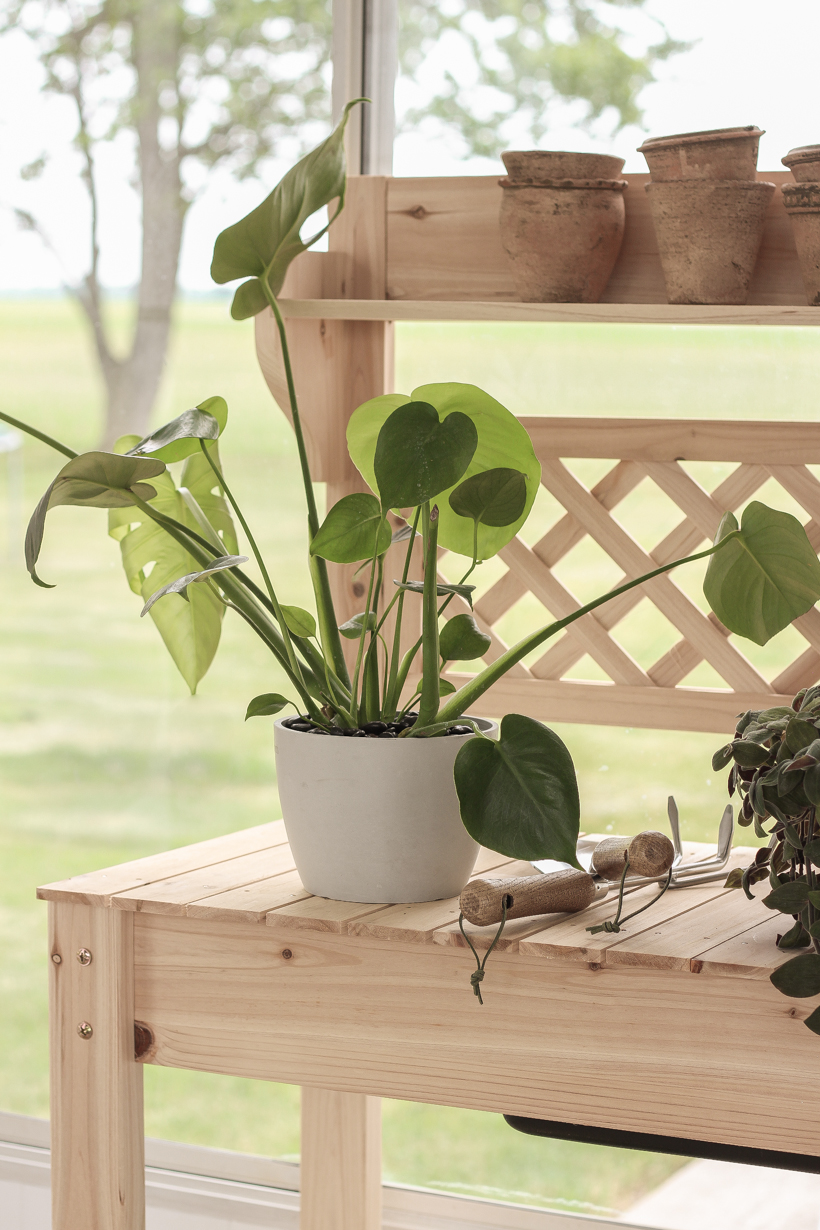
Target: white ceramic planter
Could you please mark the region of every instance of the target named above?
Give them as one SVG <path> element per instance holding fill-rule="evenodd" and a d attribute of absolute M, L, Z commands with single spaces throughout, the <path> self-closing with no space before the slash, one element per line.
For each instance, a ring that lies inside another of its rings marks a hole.
<path fill-rule="evenodd" d="M 385 739 L 324 737 L 291 730 L 280 721 L 275 722 L 275 750 L 279 792 L 287 834 L 297 868 L 305 888 L 312 894 L 339 900 L 390 904 L 442 899 L 458 895 L 472 872 L 479 848 L 461 823 L 452 770 L 458 751 L 472 735 L 419 739 Z M 475 719 L 481 729 L 494 737 L 498 728 L 491 721 Z"/>

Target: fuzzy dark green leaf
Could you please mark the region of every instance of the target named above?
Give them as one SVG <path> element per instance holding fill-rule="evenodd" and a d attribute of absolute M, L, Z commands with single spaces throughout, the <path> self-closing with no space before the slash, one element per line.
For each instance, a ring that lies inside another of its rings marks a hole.
<path fill-rule="evenodd" d="M 785 738 L 791 753 L 796 754 L 809 746 L 817 737 L 817 728 L 809 722 L 797 717 L 792 717 L 786 726 Z"/>
<path fill-rule="evenodd" d="M 415 507 L 439 495 L 459 480 L 466 470 L 476 450 L 478 439 L 476 427 L 468 416 L 458 412 L 448 415 L 442 422 L 434 406 L 420 401 L 403 404 L 389 416 L 379 432 L 374 459 L 374 469 L 378 492 L 384 508 Z"/>
<path fill-rule="evenodd" d="M 346 180 L 345 172 L 344 131 L 351 107 L 364 100 L 358 99 L 346 105 L 341 122 L 328 138 L 291 168 L 263 203 L 237 223 L 223 231 L 216 239 L 211 270 L 212 279 L 220 284 L 244 277 L 257 278 L 266 274 L 272 294 L 278 295 L 290 262 L 313 244 L 324 234 L 343 206 Z M 300 237 L 301 227 L 315 212 L 335 199 L 339 201 L 336 210 L 326 226 L 304 242 Z M 244 303 L 255 293 L 241 288 Z"/>
<path fill-rule="evenodd" d="M 723 887 L 733 889 L 741 887 L 742 884 L 743 868 L 735 868 L 729 873 Z"/>
<path fill-rule="evenodd" d="M 820 563 L 803 527 L 795 516 L 768 508 L 758 501 L 752 501 L 743 511 L 739 535 L 710 558 L 703 587 L 704 595 L 721 622 L 733 632 L 762 645 L 798 617 L 811 609 L 820 597 Z M 726 513 L 719 526 L 716 543 L 739 528 L 733 513 Z"/>
<path fill-rule="evenodd" d="M 820 804 L 820 764 L 806 770 L 803 780 L 803 788 L 810 802 L 816 806 Z"/>
<path fill-rule="evenodd" d="M 310 553 L 337 563 L 352 563 L 371 559 L 375 552 L 382 554 L 390 547 L 392 535 L 377 497 L 367 493 L 355 493 L 344 497 L 333 505 L 311 543 Z"/>
<path fill-rule="evenodd" d="M 804 1023 L 808 1028 L 817 1034 L 820 1034 L 820 1007 L 818 1007 L 807 1017 Z"/>
<path fill-rule="evenodd" d="M 743 768 L 754 768 L 766 764 L 770 757 L 770 751 L 756 743 L 746 740 L 735 740 L 732 745 L 732 752 L 735 762 Z"/>
<path fill-rule="evenodd" d="M 483 738 L 471 739 L 460 750 L 455 763 L 455 779 L 463 822 L 468 831 L 479 843 L 510 857 L 522 859 L 557 859 L 577 867 L 576 847 L 579 828 L 580 806 L 575 771 L 570 753 L 557 734 L 533 719 L 513 713 L 502 718 L 499 742 Z"/>
<path fill-rule="evenodd" d="M 763 899 L 763 904 L 768 908 L 792 915 L 800 912 L 806 904 L 809 898 L 808 886 L 805 881 L 795 880 L 782 884 Z"/>
<path fill-rule="evenodd" d="M 725 745 L 713 754 L 712 761 L 712 768 L 714 772 L 719 772 L 729 764 L 733 758 L 733 754 L 732 744 L 730 743 Z"/>
<path fill-rule="evenodd" d="M 812 953 L 799 955 L 775 970 L 770 976 L 770 980 L 777 990 L 787 996 L 795 998 L 805 998 L 820 994 L 820 956 Z"/>
<path fill-rule="evenodd" d="M 449 620 L 441 630 L 439 642 L 440 655 L 446 661 L 468 661 L 482 657 L 487 651 L 492 643 L 491 637 L 480 630 L 473 616 L 463 612 Z"/>
<path fill-rule="evenodd" d="M 260 716 L 272 716 L 278 713 L 286 706 L 293 703 L 281 694 L 272 693 L 257 695 L 248 705 L 245 717 L 246 722 L 249 718 Z"/>
<path fill-rule="evenodd" d="M 797 948 L 804 948 L 809 946 L 811 942 L 811 937 L 804 927 L 801 921 L 797 920 L 793 926 L 785 934 L 781 935 L 777 943 L 777 947 L 782 950 L 787 950 Z"/>
<path fill-rule="evenodd" d="M 820 837 L 816 837 L 806 844 L 805 852 L 806 856 L 814 866 L 820 867 Z"/>

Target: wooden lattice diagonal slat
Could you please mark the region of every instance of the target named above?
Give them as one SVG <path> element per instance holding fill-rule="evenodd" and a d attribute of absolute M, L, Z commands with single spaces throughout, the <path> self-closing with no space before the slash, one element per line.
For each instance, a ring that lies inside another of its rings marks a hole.
<path fill-rule="evenodd" d="M 809 515 L 805 527 L 815 549 L 820 548 L 820 483 L 807 466 L 820 463 L 820 427 L 813 424 L 647 420 L 524 419 L 542 464 L 542 482 L 566 512 L 533 547 L 516 538 L 500 553 L 507 570 L 476 604 L 476 620 L 494 639 L 486 660 L 495 660 L 506 647 L 495 626 L 528 592 L 543 606 L 546 620 L 565 616 L 583 605 L 553 569 L 586 538 L 595 542 L 619 567 L 622 581 L 636 577 L 663 563 L 697 550 L 713 537 L 723 513 L 737 510 L 771 479 Z M 713 614 L 705 614 L 670 576 L 659 577 L 579 620 L 553 641 L 531 666 L 506 677 L 489 692 L 475 711 L 493 715 L 514 709 L 547 719 L 723 732 L 740 710 L 785 702 L 797 688 L 820 680 L 820 611 L 813 609 L 792 625 L 808 644 L 770 681 L 750 661 Z M 681 513 L 681 521 L 650 550 L 645 550 L 618 520 L 618 506 L 646 479 Z M 679 633 L 680 639 L 649 667 L 641 666 L 616 638 L 618 625 L 647 598 Z M 680 464 L 689 461 L 735 464 L 732 472 L 709 493 Z M 614 464 L 590 490 L 571 471 L 577 458 L 611 460 Z M 721 677 L 724 687 L 685 686 L 682 682 L 704 660 Z M 605 673 L 609 682 L 585 681 L 563 677 L 587 655 Z M 457 685 L 465 676 L 449 675 Z"/>

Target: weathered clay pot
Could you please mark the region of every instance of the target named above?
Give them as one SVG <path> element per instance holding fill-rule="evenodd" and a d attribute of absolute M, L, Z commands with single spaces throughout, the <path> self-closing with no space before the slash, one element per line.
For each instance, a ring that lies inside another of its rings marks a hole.
<path fill-rule="evenodd" d="M 820 306 L 820 182 L 800 182 L 793 185 L 785 185 L 782 189 L 785 207 L 790 216 L 808 303 L 813 306 Z"/>
<path fill-rule="evenodd" d="M 544 183 L 559 179 L 607 179 L 615 179 L 622 171 L 624 159 L 608 155 L 561 151 L 507 151 L 501 155 L 510 180 L 514 183 Z"/>
<path fill-rule="evenodd" d="M 791 149 L 781 160 L 782 164 L 789 168 L 798 183 L 817 183 L 820 179 L 820 144 Z"/>
<path fill-rule="evenodd" d="M 508 178 L 498 181 L 504 190 L 500 213 L 501 241 L 510 260 L 513 279 L 519 299 L 526 302 L 598 302 L 606 286 L 619 254 L 625 228 L 624 181 L 563 179 L 537 184 L 516 184 Z"/>
<path fill-rule="evenodd" d="M 684 180 L 739 181 L 755 181 L 759 140 L 764 131 L 754 126 L 740 127 L 671 135 L 647 140 L 638 148 L 647 161 L 653 182 L 663 182 Z"/>
<path fill-rule="evenodd" d="M 646 185 L 669 302 L 680 304 L 743 304 L 747 302 L 750 283 L 762 237 L 765 215 L 776 186 L 770 183 L 733 181 L 715 182 L 687 181 L 652 183 Z"/>

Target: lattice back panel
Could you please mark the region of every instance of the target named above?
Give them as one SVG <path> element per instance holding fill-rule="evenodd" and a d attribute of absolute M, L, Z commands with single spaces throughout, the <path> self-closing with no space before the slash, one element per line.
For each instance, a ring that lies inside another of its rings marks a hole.
<path fill-rule="evenodd" d="M 820 483 L 807 466 L 820 463 L 820 425 L 796 423 L 524 418 L 542 465 L 542 484 L 566 511 L 534 547 L 517 537 L 500 553 L 506 571 L 476 603 L 476 621 L 494 639 L 485 661 L 491 661 L 507 648 L 495 629 L 505 614 L 528 592 L 543 606 L 543 624 L 566 616 L 583 604 L 556 575 L 556 566 L 588 536 L 620 569 L 619 585 L 673 559 L 697 551 L 713 539 L 724 511 L 736 511 L 772 478 L 805 513 L 804 523 L 813 546 L 820 552 Z M 485 696 L 475 711 L 492 716 L 512 710 L 547 720 L 702 731 L 726 732 L 738 711 L 787 702 L 797 689 L 820 680 L 820 612 L 816 607 L 793 623 L 805 646 L 773 679 L 764 677 L 713 614 L 705 614 L 680 587 L 672 573 L 652 580 L 580 619 L 548 643 L 533 665 L 520 664 Z M 618 519 L 619 506 L 644 479 L 650 480 L 681 516 L 677 524 L 647 552 Z M 645 598 L 654 604 L 680 636 L 676 644 L 646 669 L 618 641 L 618 626 Z M 682 467 L 683 460 L 734 464 L 730 474 L 709 493 Z M 609 459 L 612 466 L 590 490 L 575 476 L 567 462 L 579 458 Z M 681 682 L 702 662 L 709 663 L 725 685 L 718 688 L 687 686 Z M 606 674 L 607 682 L 566 679 L 566 675 L 587 654 Z M 449 677 L 458 686 L 467 676 L 451 673 Z"/>

